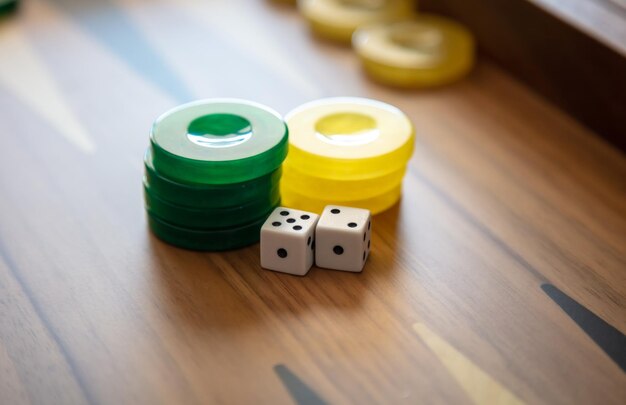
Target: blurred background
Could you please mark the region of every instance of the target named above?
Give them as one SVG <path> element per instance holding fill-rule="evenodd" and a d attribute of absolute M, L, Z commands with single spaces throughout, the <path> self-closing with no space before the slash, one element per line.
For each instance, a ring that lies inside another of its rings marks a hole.
<path fill-rule="evenodd" d="M 296 2 L 255 0 L 0 0 L 0 403 L 502 403 L 625 404 L 625 357 L 626 169 L 626 10 L 623 0 L 304 0 Z M 372 254 L 364 272 L 356 275 L 317 269 L 300 278 L 260 269 L 258 244 L 236 251 L 201 253 L 178 249 L 156 239 L 147 228 L 142 196 L 143 157 L 155 117 L 184 102 L 211 97 L 236 97 L 263 103 L 283 114 L 308 101 L 333 96 L 362 96 L 399 107 L 416 126 L 416 149 L 408 164 L 401 201 L 373 219 Z"/>

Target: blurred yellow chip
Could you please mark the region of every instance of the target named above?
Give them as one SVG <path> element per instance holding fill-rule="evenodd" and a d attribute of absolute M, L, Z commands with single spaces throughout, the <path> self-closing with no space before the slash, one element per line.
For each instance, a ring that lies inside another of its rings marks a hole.
<path fill-rule="evenodd" d="M 454 81 L 465 75 L 474 64 L 474 41 L 472 35 L 464 26 L 446 18 L 434 15 L 421 14 L 411 19 L 390 23 L 378 23 L 360 27 L 353 36 L 353 46 L 360 58 L 367 74 L 377 81 L 386 84 L 402 87 L 427 87 L 443 85 Z"/>
<path fill-rule="evenodd" d="M 320 196 L 324 196 L 332 198 L 335 202 L 367 199 L 385 193 L 401 184 L 403 178 L 407 167 L 405 167 L 382 176 L 369 179 L 350 181 L 332 180 L 308 175 L 301 172 L 296 168 L 286 163 L 283 167 L 283 175 L 282 180 L 289 188 L 305 197 L 314 198 L 320 198 Z"/>
<path fill-rule="evenodd" d="M 402 111 L 386 103 L 362 98 L 327 98 L 305 104 L 288 113 L 285 118 L 289 128 L 289 151 L 285 164 L 297 168 L 300 172 L 316 177 L 335 180 L 359 180 L 375 178 L 401 170 L 406 164 L 412 154 L 414 147 L 414 131 L 412 123 Z"/>
<path fill-rule="evenodd" d="M 409 16 L 413 10 L 414 4 L 413 0 L 298 0 L 298 6 L 304 16 L 308 21 L 314 33 L 322 37 L 340 42 L 349 43 L 355 30 L 362 25 L 382 21 L 388 21 Z"/>
<path fill-rule="evenodd" d="M 400 199 L 401 193 L 401 184 L 386 192 L 368 199 L 341 201 L 335 199 L 330 195 L 320 194 L 319 198 L 312 198 L 301 194 L 295 191 L 283 183 L 281 183 L 281 189 L 282 205 L 312 212 L 321 213 L 326 205 L 334 204 L 367 209 L 374 215 L 386 210 L 394 205 Z"/>

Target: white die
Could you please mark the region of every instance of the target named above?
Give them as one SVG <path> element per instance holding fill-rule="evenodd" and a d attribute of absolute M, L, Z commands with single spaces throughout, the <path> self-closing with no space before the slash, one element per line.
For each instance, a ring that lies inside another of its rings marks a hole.
<path fill-rule="evenodd" d="M 315 244 L 315 230 L 319 217 L 316 213 L 296 210 L 289 208 L 277 207 L 270 215 L 261 229 L 260 250 L 261 266 L 264 268 L 296 275 L 305 275 L 313 264 Z"/>
<path fill-rule="evenodd" d="M 354 272 L 361 272 L 369 255 L 371 244 L 371 215 L 368 210 L 350 207 L 334 206 L 326 206 L 317 225 L 316 232 L 317 245 L 315 252 L 316 266 L 324 268 Z"/>

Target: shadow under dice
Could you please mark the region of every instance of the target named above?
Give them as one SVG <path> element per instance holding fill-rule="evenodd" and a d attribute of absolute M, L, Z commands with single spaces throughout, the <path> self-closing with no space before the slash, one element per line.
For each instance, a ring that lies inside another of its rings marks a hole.
<path fill-rule="evenodd" d="M 261 266 L 267 269 L 297 275 L 305 275 L 314 263 L 315 231 L 319 216 L 314 213 L 281 207 L 277 207 L 270 215 L 261 229 L 261 242 L 260 246 Z"/>
<path fill-rule="evenodd" d="M 363 209 L 338 206 L 327 206 L 322 213 L 316 228 L 316 235 L 317 245 L 315 253 L 315 259 L 317 267 L 354 272 L 361 272 L 369 254 L 371 246 L 371 216 L 370 211 Z"/>

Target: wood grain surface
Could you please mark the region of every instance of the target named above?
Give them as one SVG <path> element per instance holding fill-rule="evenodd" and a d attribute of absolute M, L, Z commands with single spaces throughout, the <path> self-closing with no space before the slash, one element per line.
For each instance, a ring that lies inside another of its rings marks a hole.
<path fill-rule="evenodd" d="M 378 86 L 365 79 L 351 50 L 315 41 L 294 9 L 257 1 L 127 1 L 31 0 L 14 16 L 0 20 L 0 404 L 149 403 L 292 403 L 303 404 L 490 403 L 621 404 L 626 402 L 625 344 L 626 318 L 626 160 L 622 154 L 488 62 L 480 61 L 468 79 L 439 90 L 403 92 Z M 222 254 L 189 252 L 162 243 L 147 231 L 141 192 L 142 160 L 152 120 L 170 107 L 193 98 L 223 96 L 247 98 L 273 106 L 282 113 L 315 98 L 338 95 L 371 97 L 396 105 L 409 115 L 417 128 L 417 141 L 400 204 L 373 219 L 373 250 L 363 274 L 353 274 L 315 269 L 302 278 L 261 270 L 258 245 Z"/>
<path fill-rule="evenodd" d="M 445 14 L 466 24 L 476 37 L 481 52 L 547 99 L 618 147 L 622 152 L 626 152 L 626 76 L 626 29 L 626 7 L 623 0 L 420 0 L 420 10 Z"/>

